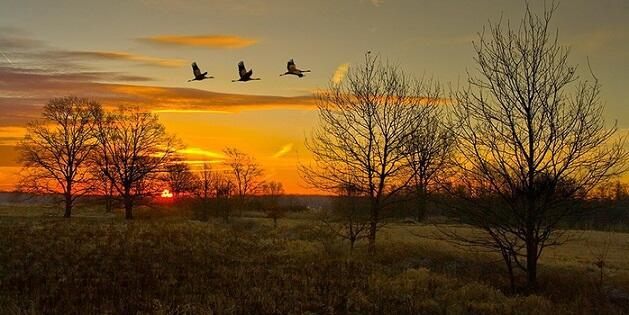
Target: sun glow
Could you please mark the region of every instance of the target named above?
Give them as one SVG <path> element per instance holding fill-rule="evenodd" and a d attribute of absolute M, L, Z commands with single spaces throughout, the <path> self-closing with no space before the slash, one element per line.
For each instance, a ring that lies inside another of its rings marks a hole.
<path fill-rule="evenodd" d="M 164 189 L 161 194 L 161 197 L 164 198 L 172 198 L 173 196 L 173 195 L 168 189 Z"/>

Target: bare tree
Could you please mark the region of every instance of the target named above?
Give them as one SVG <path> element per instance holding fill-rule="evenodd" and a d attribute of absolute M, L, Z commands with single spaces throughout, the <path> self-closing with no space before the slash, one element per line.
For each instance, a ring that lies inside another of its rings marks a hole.
<path fill-rule="evenodd" d="M 407 161 L 407 145 L 418 129 L 417 121 L 422 121 L 425 111 L 438 101 L 422 95 L 429 95 L 433 87 L 423 81 L 413 80 L 394 65 L 382 63 L 379 58 L 367 52 L 364 64 L 350 69 L 346 79 L 339 84 L 331 83 L 328 89 L 317 94 L 319 121 L 305 145 L 312 153 L 315 161 L 310 165 L 304 165 L 300 167 L 302 177 L 311 187 L 332 192 L 336 192 L 347 185 L 355 185 L 370 202 L 369 252 L 374 253 L 378 227 L 386 215 L 385 210 L 395 200 L 394 196 L 405 189 L 414 177 Z"/>
<path fill-rule="evenodd" d="M 408 153 L 407 158 L 408 162 L 413 174 L 412 187 L 417 209 L 416 218 L 419 223 L 424 217 L 427 210 L 427 203 L 431 194 L 437 190 L 442 182 L 452 175 L 447 171 L 451 170 L 451 161 L 453 156 L 454 138 L 454 134 L 450 125 L 446 123 L 442 106 L 428 106 L 422 120 L 418 120 L 416 129 L 407 146 Z M 434 99 L 440 99 L 440 90 L 436 88 L 434 95 L 428 96 Z"/>
<path fill-rule="evenodd" d="M 600 87 L 595 76 L 591 81 L 578 79 L 575 67 L 568 64 L 568 49 L 558 44 L 557 33 L 551 30 L 550 21 L 556 8 L 554 4 L 541 15 L 533 14 L 527 4 L 523 19 L 516 27 L 508 23 L 490 23 L 487 33 L 483 32 L 475 46 L 478 75 L 469 77 L 467 87 L 456 94 L 456 103 L 453 113 L 458 125 L 456 131 L 458 166 L 461 183 L 467 186 L 466 201 L 453 208 L 451 215 L 463 222 L 479 228 L 479 233 L 463 234 L 450 231 L 449 236 L 458 243 L 501 250 L 509 269 L 512 262 L 526 273 L 529 289 L 536 286 L 538 259 L 546 247 L 562 244 L 567 236 L 557 227 L 566 219 L 579 215 L 581 211 L 575 201 L 582 198 L 599 183 L 623 172 L 627 153 L 623 148 L 624 138 L 615 138 L 617 128 L 606 126 L 602 116 L 603 108 L 599 99 Z"/>
<path fill-rule="evenodd" d="M 355 185 L 348 184 L 338 190 L 338 197 L 334 199 L 333 206 L 331 210 L 323 212 L 320 219 L 326 227 L 339 237 L 350 242 L 350 254 L 353 252 L 356 242 L 367 237 L 370 225 L 369 214 L 369 204 L 368 199 L 361 195 L 360 189 Z"/>
<path fill-rule="evenodd" d="M 197 178 L 195 176 L 191 171 L 189 166 L 186 163 L 179 161 L 168 164 L 164 168 L 164 174 L 162 180 L 169 186 L 170 190 L 176 197 L 182 194 L 189 194 L 194 192 L 196 188 L 196 182 Z"/>
<path fill-rule="evenodd" d="M 202 168 L 197 177 L 195 182 L 196 190 L 196 195 L 203 200 L 207 200 L 213 197 L 216 197 L 217 176 L 213 170 L 211 164 L 207 163 L 204 163 Z"/>
<path fill-rule="evenodd" d="M 280 196 L 284 194 L 284 190 L 283 186 L 281 182 L 274 181 L 270 181 L 262 184 L 261 189 L 263 193 L 262 209 L 268 217 L 273 219 L 274 227 L 277 227 L 277 221 L 279 218 L 284 216 L 285 208 L 280 205 L 279 200 Z"/>
<path fill-rule="evenodd" d="M 173 157 L 179 144 L 174 137 L 167 135 L 164 126 L 160 123 L 156 114 L 141 111 L 136 108 L 121 107 L 118 112 L 105 114 L 99 117 L 99 129 L 96 134 L 101 147 L 101 156 L 97 160 L 98 166 L 105 176 L 110 179 L 118 195 L 122 198 L 125 210 L 125 219 L 133 219 L 132 209 L 135 201 L 147 193 L 147 188 L 158 178 L 158 174 Z"/>
<path fill-rule="evenodd" d="M 262 168 L 256 161 L 254 157 L 243 152 L 235 148 L 228 148 L 223 151 L 227 157 L 225 163 L 229 168 L 233 179 L 234 191 L 239 203 L 239 215 L 242 216 L 242 207 L 245 205 L 247 197 L 254 194 L 259 191 L 263 183 L 262 178 L 264 173 Z"/>
<path fill-rule="evenodd" d="M 89 168 L 90 157 L 96 147 L 96 143 L 93 138 L 94 120 L 94 113 L 102 110 L 99 104 L 86 99 L 74 97 L 54 98 L 43 107 L 42 120 L 29 123 L 27 127 L 27 134 L 19 145 L 21 163 L 24 167 L 20 184 L 20 189 L 32 192 L 63 194 L 65 207 L 64 217 L 70 218 L 75 200 L 93 189 L 92 177 Z"/>

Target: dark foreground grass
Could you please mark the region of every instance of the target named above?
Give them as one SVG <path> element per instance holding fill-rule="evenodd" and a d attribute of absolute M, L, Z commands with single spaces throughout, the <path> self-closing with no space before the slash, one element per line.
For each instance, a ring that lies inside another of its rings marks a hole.
<path fill-rule="evenodd" d="M 254 222 L 234 222 L 230 226 L 192 221 L 152 221 L 122 222 L 117 220 L 59 219 L 0 219 L 0 314 L 576 314 L 622 314 L 624 306 L 610 302 L 589 280 L 566 272 L 554 278 L 549 274 L 541 282 L 553 282 L 557 289 L 549 285 L 541 295 L 504 295 L 501 290 L 500 270 L 464 257 L 458 258 L 445 253 L 431 252 L 417 245 L 382 241 L 378 257 L 367 259 L 361 247 L 349 258 L 346 248 L 305 225 L 298 225 L 277 229 Z"/>

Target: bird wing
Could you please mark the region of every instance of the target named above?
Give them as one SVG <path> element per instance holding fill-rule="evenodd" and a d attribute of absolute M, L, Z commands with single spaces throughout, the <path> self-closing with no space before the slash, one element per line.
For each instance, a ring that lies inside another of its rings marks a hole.
<path fill-rule="evenodd" d="M 193 62 L 192 65 L 193 73 L 195 77 L 200 76 L 201 74 L 201 72 L 196 62 Z"/>
<path fill-rule="evenodd" d="M 290 59 L 287 64 L 287 70 L 290 71 L 294 71 L 296 70 L 296 66 L 293 60 L 294 59 Z"/>
<path fill-rule="evenodd" d="M 242 77 L 242 76 L 246 75 L 247 72 L 243 61 L 240 61 L 238 64 L 239 75 Z"/>
<path fill-rule="evenodd" d="M 250 78 L 252 75 L 253 71 L 251 68 L 249 71 L 245 73 L 245 77 Z"/>

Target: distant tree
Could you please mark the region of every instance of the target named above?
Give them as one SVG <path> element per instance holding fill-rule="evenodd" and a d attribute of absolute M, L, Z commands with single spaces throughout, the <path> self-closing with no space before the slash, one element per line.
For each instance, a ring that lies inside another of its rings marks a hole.
<path fill-rule="evenodd" d="M 165 166 L 164 173 L 162 180 L 169 186 L 170 190 L 174 195 L 175 197 L 179 196 L 183 194 L 189 194 L 194 193 L 196 187 L 196 183 L 197 179 L 190 169 L 187 163 L 182 162 L 178 161 L 169 164 Z"/>
<path fill-rule="evenodd" d="M 324 211 L 320 219 L 327 228 L 335 235 L 350 242 L 350 253 L 352 253 L 355 247 L 355 243 L 359 240 L 367 238 L 370 226 L 369 205 L 369 200 L 361 195 L 361 190 L 356 186 L 351 184 L 347 184 L 340 188 L 330 210 Z"/>
<path fill-rule="evenodd" d="M 216 188 L 217 174 L 213 170 L 211 164 L 207 163 L 204 163 L 201 171 L 197 174 L 195 182 L 195 190 L 197 197 L 203 200 L 207 200 L 213 197 L 216 197 Z"/>
<path fill-rule="evenodd" d="M 451 125 L 445 122 L 443 108 L 440 106 L 428 106 L 425 111 L 423 119 L 417 121 L 418 126 L 415 128 L 415 132 L 407 145 L 407 160 L 412 171 L 413 177 L 411 184 L 414 196 L 416 209 L 416 218 L 418 222 L 422 220 L 426 214 L 429 198 L 452 174 L 449 173 L 453 156 L 454 140 L 454 133 Z M 440 92 L 437 88 L 430 97 L 434 99 L 440 99 Z"/>
<path fill-rule="evenodd" d="M 125 210 L 125 219 L 133 219 L 133 206 L 137 199 L 148 193 L 148 189 L 158 178 L 159 172 L 164 170 L 173 157 L 180 143 L 174 137 L 167 135 L 164 126 L 160 123 L 157 115 L 149 112 L 143 112 L 136 108 L 121 107 L 117 112 L 104 114 L 99 117 L 99 130 L 95 133 L 102 150 L 100 150 L 101 155 L 96 159 L 100 170 L 111 182 L 117 193 L 122 199 Z"/>
<path fill-rule="evenodd" d="M 229 220 L 233 204 L 232 199 L 236 187 L 232 180 L 228 176 L 218 175 L 215 180 L 216 202 L 216 209 L 219 214 L 223 217 L 225 223 L 229 223 Z"/>
<path fill-rule="evenodd" d="M 347 77 L 339 84 L 331 83 L 329 88 L 317 94 L 318 118 L 320 120 L 305 144 L 314 157 L 313 164 L 300 166 L 301 174 L 306 183 L 317 189 L 335 192 L 349 184 L 357 187 L 362 195 L 369 200 L 370 209 L 369 252 L 375 253 L 376 233 L 386 214 L 385 210 L 391 205 L 397 195 L 408 187 L 413 178 L 413 173 L 407 162 L 408 151 L 407 146 L 416 133 L 419 125 L 428 109 L 436 104 L 437 100 L 425 95 L 432 95 L 435 87 L 424 81 L 413 80 L 396 66 L 382 63 L 379 58 L 367 53 L 363 64 L 349 70 Z M 352 178 L 352 182 L 347 182 L 348 178 Z"/>
<path fill-rule="evenodd" d="M 251 196 L 259 191 L 263 182 L 262 177 L 264 173 L 263 169 L 257 162 L 254 157 L 243 152 L 235 148 L 228 148 L 224 150 L 226 157 L 225 164 L 229 167 L 234 185 L 234 195 L 238 198 L 239 214 L 242 217 L 242 208 L 245 204 L 248 196 Z"/>
<path fill-rule="evenodd" d="M 456 131 L 458 166 L 458 180 L 467 186 L 468 194 L 451 211 L 452 216 L 479 229 L 483 233 L 463 234 L 450 231 L 449 238 L 462 244 L 500 251 L 508 267 L 512 263 L 527 274 L 529 288 L 536 287 L 538 260 L 545 248 L 561 244 L 567 240 L 558 225 L 569 218 L 579 216 L 581 211 L 575 201 L 581 199 L 599 183 L 623 172 L 627 153 L 623 148 L 625 138 L 616 138 L 616 128 L 607 127 L 602 117 L 602 107 L 599 97 L 600 87 L 595 77 L 590 81 L 579 81 L 575 68 L 567 63 L 568 49 L 558 44 L 557 35 L 550 27 L 551 18 L 556 8 L 554 4 L 540 16 L 532 13 L 527 5 L 524 17 L 515 29 L 512 24 L 489 23 L 488 34 L 482 33 L 475 46 L 478 77 L 470 76 L 467 87 L 457 93 L 453 113 L 458 125 Z"/>
<path fill-rule="evenodd" d="M 284 189 L 282 183 L 274 181 L 270 181 L 263 184 L 261 189 L 263 194 L 262 205 L 262 209 L 268 217 L 273 219 L 274 227 L 277 227 L 277 222 L 278 218 L 283 217 L 285 213 L 285 208 L 281 206 L 279 202 L 279 198 L 284 194 Z"/>
<path fill-rule="evenodd" d="M 93 177 L 90 171 L 90 158 L 98 144 L 93 137 L 94 123 L 94 113 L 102 110 L 99 104 L 86 99 L 74 97 L 66 97 L 51 99 L 44 107 L 41 120 L 28 123 L 26 136 L 19 144 L 20 160 L 24 168 L 19 186 L 20 189 L 29 192 L 63 194 L 65 207 L 64 217 L 70 218 L 75 200 L 94 189 Z"/>

